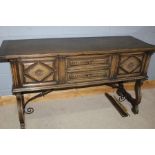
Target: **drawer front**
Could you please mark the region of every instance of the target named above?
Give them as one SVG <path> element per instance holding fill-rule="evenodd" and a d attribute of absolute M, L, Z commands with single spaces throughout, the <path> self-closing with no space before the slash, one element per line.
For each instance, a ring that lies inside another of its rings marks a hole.
<path fill-rule="evenodd" d="M 110 70 L 111 60 L 111 56 L 109 55 L 90 55 L 88 56 L 76 56 L 67 57 L 67 83 L 76 83 L 89 82 L 94 81 L 107 79 L 109 78 Z"/>
<path fill-rule="evenodd" d="M 85 82 L 101 80 L 106 79 L 109 77 L 109 69 L 103 69 L 105 70 L 91 71 L 82 71 L 72 72 L 68 72 L 67 77 L 68 84 L 69 83 L 74 83 Z"/>
<path fill-rule="evenodd" d="M 78 56 L 74 57 L 72 56 L 67 58 L 67 83 L 77 83 L 88 82 L 102 80 L 107 79 L 109 78 L 111 61 L 111 56 L 107 55 L 93 55 L 89 56 Z"/>
<path fill-rule="evenodd" d="M 125 55 L 121 55 L 119 59 L 118 75 L 119 77 L 132 76 L 136 75 L 140 75 L 142 70 L 143 60 L 144 55 L 143 53 L 141 54 Z"/>
<path fill-rule="evenodd" d="M 69 69 L 73 69 L 73 70 L 77 69 L 81 69 L 82 70 L 87 68 L 104 67 L 109 67 L 111 63 L 111 56 L 107 55 L 108 56 L 98 55 L 94 55 L 90 56 L 72 56 L 67 58 L 67 68 Z"/>
<path fill-rule="evenodd" d="M 51 58 L 42 58 L 26 59 L 22 59 L 20 62 L 19 69 L 20 67 L 20 72 L 21 80 L 24 85 L 32 84 L 36 85 L 43 84 L 47 84 L 51 83 L 52 84 L 56 84 L 58 80 L 58 74 L 57 59 L 53 57 Z"/>

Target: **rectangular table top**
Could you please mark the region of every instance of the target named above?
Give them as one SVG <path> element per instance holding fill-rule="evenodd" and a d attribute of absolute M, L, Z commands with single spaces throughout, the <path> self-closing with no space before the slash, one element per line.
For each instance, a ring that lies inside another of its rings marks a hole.
<path fill-rule="evenodd" d="M 4 40 L 2 43 L 0 53 L 0 59 L 2 59 L 21 56 L 24 55 L 42 54 L 55 53 L 62 52 L 63 53 L 84 52 L 89 51 L 89 52 L 98 51 L 102 52 L 107 51 L 105 52 L 112 51 L 120 52 L 122 51 L 124 52 L 130 50 L 130 51 L 135 50 L 142 50 L 155 51 L 155 46 L 144 42 L 135 38 L 131 36 L 111 36 L 107 37 L 90 37 L 70 38 L 58 38 L 38 39 L 34 39 L 14 40 Z"/>

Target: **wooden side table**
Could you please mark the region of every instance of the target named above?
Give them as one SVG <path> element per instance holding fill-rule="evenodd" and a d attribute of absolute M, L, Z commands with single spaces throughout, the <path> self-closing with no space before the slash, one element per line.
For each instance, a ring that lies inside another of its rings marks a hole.
<path fill-rule="evenodd" d="M 99 37 L 77 38 L 37 39 L 19 40 L 7 40 L 2 43 L 0 55 L 0 60 L 3 62 L 10 62 L 11 66 L 13 85 L 12 91 L 15 96 L 16 94 L 19 119 L 21 128 L 25 128 L 25 121 L 24 114 L 26 113 L 31 114 L 35 109 L 28 107 L 27 109 L 27 104 L 34 99 L 43 95 L 45 95 L 52 91 L 57 90 L 74 88 L 87 87 L 101 85 L 107 85 L 117 89 L 117 94 L 122 97 L 126 98 L 132 105 L 132 110 L 135 115 L 139 112 L 138 106 L 141 101 L 141 88 L 142 82 L 148 78 L 147 71 L 151 56 L 155 50 L 155 46 L 146 43 L 130 36 L 115 36 L 113 37 Z M 126 82 L 131 82 L 131 81 L 135 82 L 135 98 L 132 97 L 125 89 L 123 85 Z M 27 101 L 23 100 L 26 93 L 39 93 Z"/>

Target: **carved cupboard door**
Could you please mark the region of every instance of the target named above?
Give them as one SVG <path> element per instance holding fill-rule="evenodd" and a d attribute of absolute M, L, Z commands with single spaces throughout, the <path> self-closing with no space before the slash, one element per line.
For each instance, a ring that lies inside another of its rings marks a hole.
<path fill-rule="evenodd" d="M 23 85 L 23 86 L 34 85 L 43 85 L 56 84 L 58 81 L 58 65 L 57 58 L 55 57 L 44 57 L 46 58 L 42 58 L 26 59 L 21 59 L 19 64 L 19 68 L 20 72 L 21 82 Z"/>
<path fill-rule="evenodd" d="M 118 72 L 118 77 L 124 77 L 133 76 L 137 76 L 141 74 L 142 72 L 143 62 L 144 54 L 143 53 L 141 54 L 124 54 L 120 55 L 119 61 Z"/>

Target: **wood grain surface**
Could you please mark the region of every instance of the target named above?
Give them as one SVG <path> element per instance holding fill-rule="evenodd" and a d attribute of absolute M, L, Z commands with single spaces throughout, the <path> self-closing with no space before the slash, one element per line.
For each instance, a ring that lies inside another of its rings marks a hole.
<path fill-rule="evenodd" d="M 75 52 L 86 52 L 91 54 L 93 51 L 101 53 L 106 52 L 112 51 L 116 51 L 121 52 L 121 51 L 125 52 L 131 52 L 134 50 L 155 50 L 155 46 L 146 43 L 133 37 L 129 36 L 111 36 L 109 37 L 90 37 L 70 38 L 63 38 L 43 39 L 35 39 L 15 40 L 7 40 L 2 42 L 0 55 L 0 59 L 4 59 L 9 58 L 18 57 L 22 55 L 32 55 L 37 54 L 35 55 L 42 54 L 51 54 L 49 53 L 56 54 L 60 53 L 58 54 L 68 53 L 75 54 Z"/>

